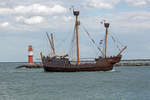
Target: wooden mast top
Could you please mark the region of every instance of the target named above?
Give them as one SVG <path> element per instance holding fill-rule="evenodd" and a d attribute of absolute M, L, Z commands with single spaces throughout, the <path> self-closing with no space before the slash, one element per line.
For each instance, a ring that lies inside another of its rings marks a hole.
<path fill-rule="evenodd" d="M 79 20 L 78 22 L 79 11 L 74 11 L 73 9 L 73 13 L 76 18 L 75 25 L 76 38 L 76 42 L 77 54 L 77 64 L 79 64 L 79 41 L 78 32 Z"/>
<path fill-rule="evenodd" d="M 107 48 L 107 37 L 108 33 L 109 23 L 104 23 L 105 29 L 106 27 L 105 39 L 105 50 L 104 55 L 105 53 L 104 57 L 106 58 Z"/>

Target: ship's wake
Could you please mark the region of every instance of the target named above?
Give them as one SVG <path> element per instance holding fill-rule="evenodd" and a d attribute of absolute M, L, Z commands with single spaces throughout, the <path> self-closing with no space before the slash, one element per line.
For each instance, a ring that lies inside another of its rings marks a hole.
<path fill-rule="evenodd" d="M 117 72 L 117 70 L 113 69 L 109 71 L 106 72 Z"/>

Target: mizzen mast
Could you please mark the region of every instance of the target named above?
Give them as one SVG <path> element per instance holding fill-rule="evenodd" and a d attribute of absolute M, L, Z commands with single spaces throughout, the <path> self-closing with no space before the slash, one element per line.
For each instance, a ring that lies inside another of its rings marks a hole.
<path fill-rule="evenodd" d="M 79 64 L 79 41 L 78 32 L 79 20 L 78 22 L 79 11 L 74 11 L 73 9 L 73 13 L 76 18 L 75 25 L 76 38 L 76 42 L 77 54 L 77 64 Z"/>
<path fill-rule="evenodd" d="M 108 33 L 109 23 L 104 23 L 105 29 L 106 27 L 105 39 L 105 49 L 104 56 L 106 59 L 107 47 L 107 37 Z"/>
<path fill-rule="evenodd" d="M 51 32 L 51 41 L 53 53 L 55 56 L 55 50 L 54 43 L 53 34 Z"/>
<path fill-rule="evenodd" d="M 52 54 L 55 55 L 55 50 L 54 45 L 53 34 L 51 32 L 51 38 L 50 38 L 48 33 L 46 31 L 46 34 L 48 38 L 52 51 Z"/>

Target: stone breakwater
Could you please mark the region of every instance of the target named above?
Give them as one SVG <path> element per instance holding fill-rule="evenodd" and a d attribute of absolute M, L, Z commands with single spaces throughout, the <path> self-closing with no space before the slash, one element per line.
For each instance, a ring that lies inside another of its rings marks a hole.
<path fill-rule="evenodd" d="M 114 66 L 150 66 L 150 59 L 135 59 L 133 60 L 122 60 L 118 63 Z"/>
<path fill-rule="evenodd" d="M 23 68 L 42 68 L 44 66 L 42 64 L 34 63 L 30 63 L 32 64 L 27 64 L 21 65 L 17 67 L 16 68 L 16 69 Z"/>

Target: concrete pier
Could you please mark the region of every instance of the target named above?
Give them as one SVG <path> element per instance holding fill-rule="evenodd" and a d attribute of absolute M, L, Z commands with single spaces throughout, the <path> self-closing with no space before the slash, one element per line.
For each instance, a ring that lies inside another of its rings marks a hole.
<path fill-rule="evenodd" d="M 42 64 L 36 63 L 31 63 L 27 64 L 21 65 L 17 67 L 16 68 L 16 69 L 23 68 L 42 68 L 44 66 Z"/>
<path fill-rule="evenodd" d="M 118 63 L 114 66 L 150 66 L 150 59 L 134 59 L 132 60 L 122 60 Z"/>

